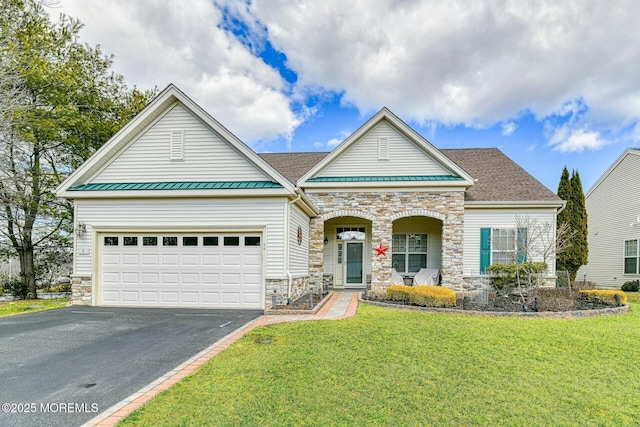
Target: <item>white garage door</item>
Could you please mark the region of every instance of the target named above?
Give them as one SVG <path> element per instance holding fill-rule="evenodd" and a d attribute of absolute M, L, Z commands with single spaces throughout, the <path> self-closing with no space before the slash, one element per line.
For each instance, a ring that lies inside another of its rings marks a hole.
<path fill-rule="evenodd" d="M 100 269 L 101 305 L 120 306 L 234 308 L 244 308 L 261 309 L 262 303 L 261 234 L 224 234 L 116 233 L 99 235 L 100 255 Z"/>

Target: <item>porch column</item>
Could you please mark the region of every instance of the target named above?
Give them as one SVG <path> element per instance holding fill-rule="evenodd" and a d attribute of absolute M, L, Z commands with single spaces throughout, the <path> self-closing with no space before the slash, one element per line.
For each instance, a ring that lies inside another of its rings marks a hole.
<path fill-rule="evenodd" d="M 442 285 L 446 286 L 458 291 L 462 291 L 464 282 L 463 277 L 464 260 L 463 255 L 464 221 L 464 209 L 463 200 L 450 209 L 442 225 L 442 261 L 441 263 Z"/>
<path fill-rule="evenodd" d="M 392 222 L 389 217 L 384 216 L 378 216 L 372 221 L 371 246 L 372 253 L 371 258 L 371 289 L 384 291 L 390 284 L 392 264 L 392 252 L 391 248 L 392 236 Z M 379 254 L 377 249 L 381 243 L 386 250 L 386 255 Z"/>
<path fill-rule="evenodd" d="M 309 278 L 310 286 L 315 287 L 322 287 L 324 282 L 323 275 L 323 263 L 324 241 L 324 221 L 317 217 L 313 217 L 310 222 L 309 264 Z"/>

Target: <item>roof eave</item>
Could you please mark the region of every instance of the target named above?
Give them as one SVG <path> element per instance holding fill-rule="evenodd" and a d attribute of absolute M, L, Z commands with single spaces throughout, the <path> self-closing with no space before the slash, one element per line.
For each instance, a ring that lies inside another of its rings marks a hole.
<path fill-rule="evenodd" d="M 524 201 L 465 201 L 465 208 L 498 208 L 502 209 L 509 208 L 552 208 L 559 209 L 565 206 L 566 202 L 561 200 L 526 200 Z"/>

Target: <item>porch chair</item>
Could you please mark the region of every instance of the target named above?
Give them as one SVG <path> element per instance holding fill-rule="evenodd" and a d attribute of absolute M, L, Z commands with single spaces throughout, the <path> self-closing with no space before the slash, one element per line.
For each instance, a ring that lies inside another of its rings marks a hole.
<path fill-rule="evenodd" d="M 391 280 L 391 284 L 394 285 L 404 285 L 404 280 L 402 276 L 393 268 L 392 267 Z"/>
<path fill-rule="evenodd" d="M 414 276 L 413 281 L 413 286 L 428 285 L 437 285 L 439 280 L 439 269 L 435 268 L 421 268 L 418 273 Z"/>

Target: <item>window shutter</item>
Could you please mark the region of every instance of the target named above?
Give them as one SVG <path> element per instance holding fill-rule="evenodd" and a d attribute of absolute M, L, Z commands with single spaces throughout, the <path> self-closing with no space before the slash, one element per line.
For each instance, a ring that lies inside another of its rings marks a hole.
<path fill-rule="evenodd" d="M 484 272 L 490 264 L 491 256 L 491 228 L 480 228 L 480 272 Z"/>
<path fill-rule="evenodd" d="M 517 231 L 517 263 L 520 264 L 527 261 L 527 245 L 528 233 L 527 235 L 528 230 L 525 228 L 518 228 Z"/>

